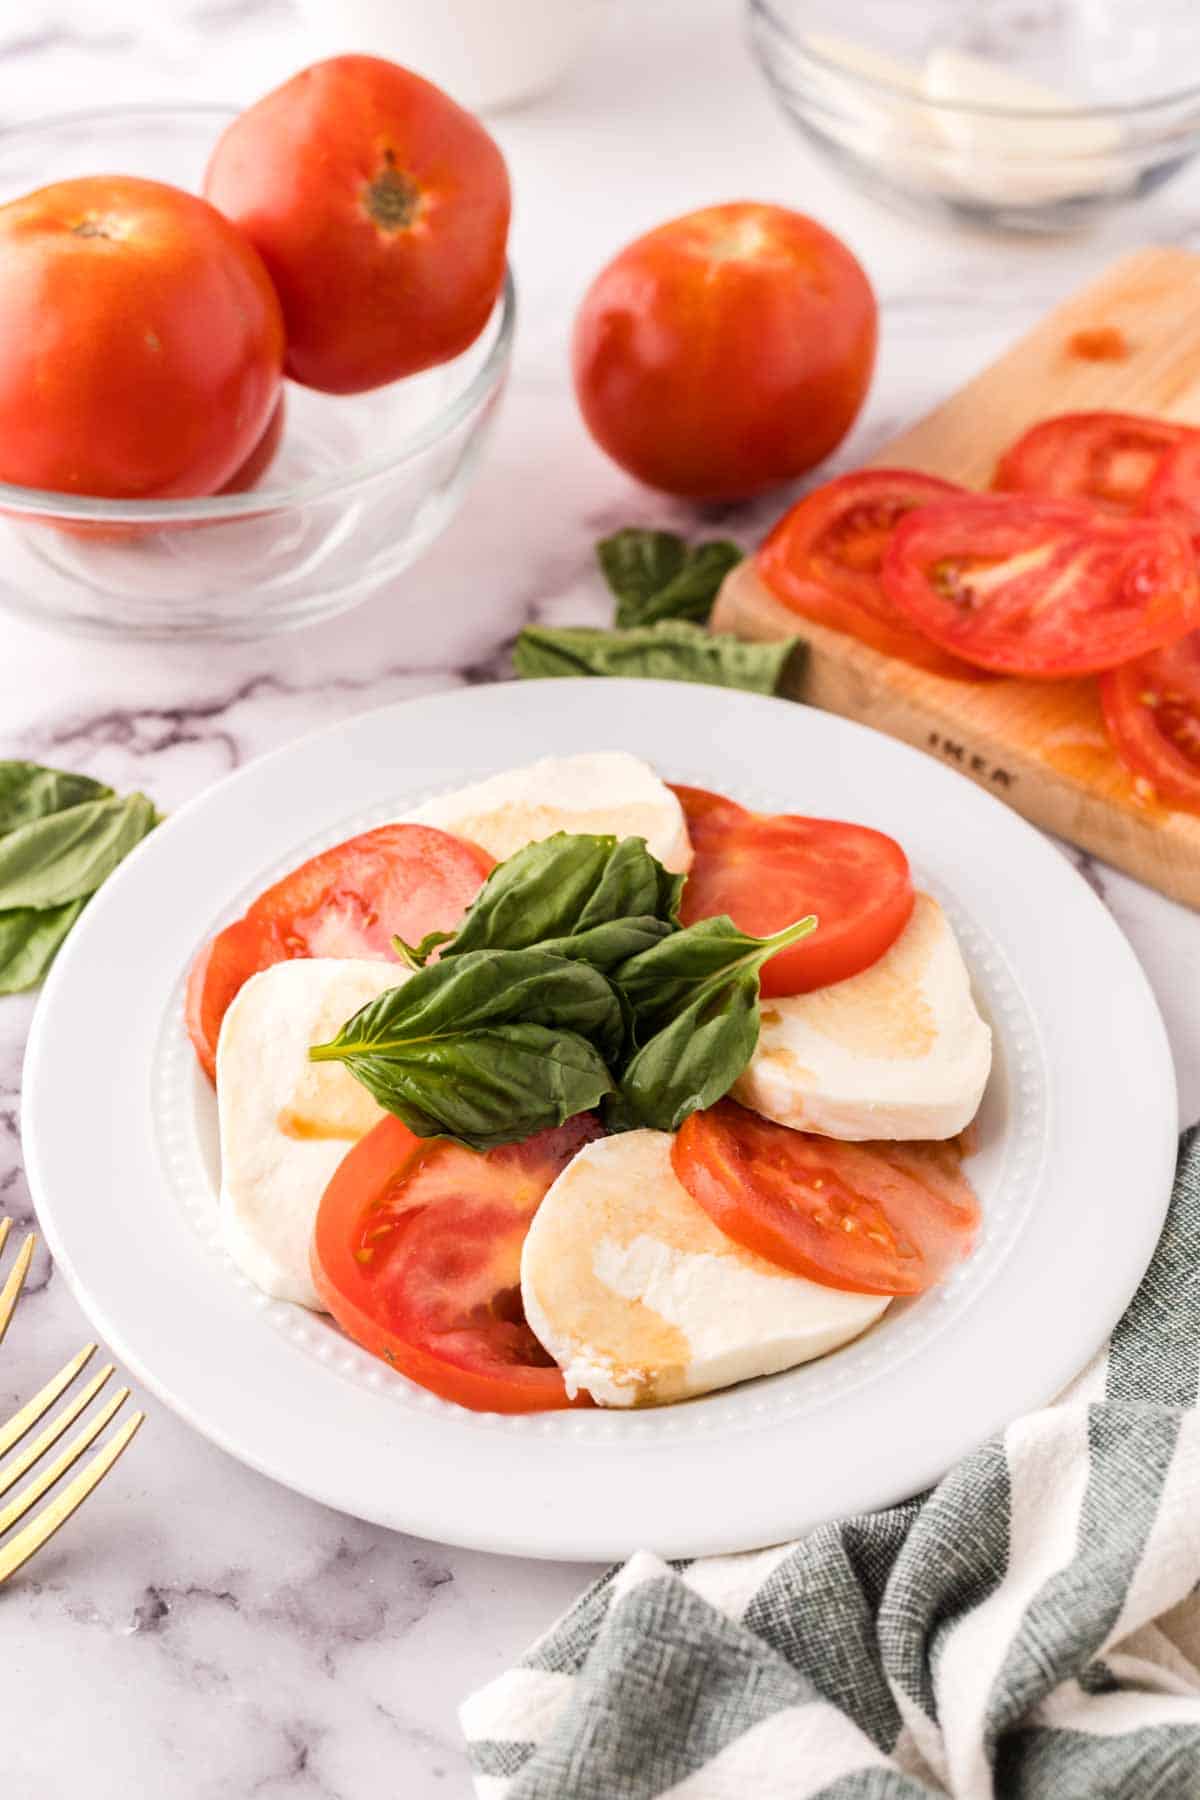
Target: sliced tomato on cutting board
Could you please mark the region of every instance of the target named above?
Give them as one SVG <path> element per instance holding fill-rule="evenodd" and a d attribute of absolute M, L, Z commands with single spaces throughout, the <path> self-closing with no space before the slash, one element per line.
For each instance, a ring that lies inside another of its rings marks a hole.
<path fill-rule="evenodd" d="M 916 508 L 965 491 L 940 478 L 902 469 L 871 469 L 841 476 L 809 492 L 777 523 L 757 553 L 756 568 L 763 582 L 791 611 L 853 636 L 883 653 L 938 673 L 962 675 L 975 673 L 917 632 L 897 614 L 879 579 L 884 552 L 898 521 Z"/>
<path fill-rule="evenodd" d="M 213 1078 L 220 1022 L 239 989 L 251 975 L 275 963 L 295 957 L 393 958 L 392 939 L 396 934 L 413 944 L 430 932 L 454 930 L 495 861 L 484 849 L 434 828 L 415 824 L 390 824 L 355 837 L 307 861 L 260 895 L 241 918 L 216 935 L 199 953 L 190 971 L 186 1000 L 186 1026 L 203 1068 Z"/>
<path fill-rule="evenodd" d="M 1199 630 L 1174 643 L 1106 674 L 1101 681 L 1101 697 L 1107 734 L 1122 761 L 1136 775 L 1152 784 L 1157 797 L 1178 808 L 1200 814 L 1200 634 Z"/>
<path fill-rule="evenodd" d="M 810 937 L 771 958 L 762 969 L 761 992 L 768 996 L 805 992 L 847 978 L 872 964 L 887 950 L 909 920 L 914 897 L 907 857 L 895 839 L 857 824 L 787 815 L 759 815 L 724 797 L 696 788 L 676 786 L 694 849 L 694 860 L 683 890 L 680 912 L 684 925 L 726 913 L 746 932 L 765 937 L 814 912 L 820 925 Z"/>
<path fill-rule="evenodd" d="M 769 1121 L 727 1099 L 708 1111 L 693 1113 L 682 1125 L 671 1151 L 674 1171 L 691 1196 L 728 1237 L 787 1270 L 827 1286 L 858 1292 L 895 1295 L 919 1293 L 932 1286 L 971 1251 L 979 1225 L 979 1208 L 953 1143 L 849 1143 L 809 1134 Z"/>
<path fill-rule="evenodd" d="M 1082 501 L 1029 499 L 1013 495 L 969 495 L 921 509 L 899 522 L 885 555 L 882 580 L 899 613 L 948 651 L 999 673 L 1049 678 L 1096 673 L 1143 654 L 1200 625 L 1200 592 L 1193 555 L 1186 535 L 1169 519 L 1108 516 Z"/>
<path fill-rule="evenodd" d="M 526 1324 L 521 1304 L 520 1263 L 525 1236 L 544 1195 L 578 1150 L 603 1132 L 593 1115 L 583 1115 L 520 1143 L 480 1153 L 443 1140 L 421 1140 L 395 1117 L 383 1119 L 346 1155 L 321 1199 L 312 1244 L 312 1276 L 321 1301 L 351 1338 L 413 1380 L 446 1399 L 476 1410 L 517 1413 L 568 1406 L 562 1374 Z"/>
<path fill-rule="evenodd" d="M 1170 517 L 1188 534 L 1196 551 L 1200 553 L 1200 431 L 1191 432 L 1163 457 L 1142 498 L 1139 509 L 1142 513 Z"/>
<path fill-rule="evenodd" d="M 1104 510 L 1124 515 L 1138 508 L 1168 452 L 1194 435 L 1187 426 L 1147 416 L 1101 411 L 1062 414 L 1039 422 L 1014 443 L 998 460 L 993 488 L 1052 498 L 1087 500 Z"/>

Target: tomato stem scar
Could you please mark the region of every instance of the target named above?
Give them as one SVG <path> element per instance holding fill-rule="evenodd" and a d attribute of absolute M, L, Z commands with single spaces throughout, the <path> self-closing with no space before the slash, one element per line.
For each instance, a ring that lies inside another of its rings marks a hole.
<path fill-rule="evenodd" d="M 416 217 L 420 206 L 421 190 L 413 178 L 397 167 L 394 151 L 386 149 L 382 169 L 364 189 L 364 202 L 367 211 L 377 226 L 386 231 L 400 230 L 409 227 Z"/>
<path fill-rule="evenodd" d="M 93 237 L 111 238 L 118 235 L 111 227 L 110 221 L 93 214 L 87 216 L 71 227 L 73 234 L 86 238 Z"/>

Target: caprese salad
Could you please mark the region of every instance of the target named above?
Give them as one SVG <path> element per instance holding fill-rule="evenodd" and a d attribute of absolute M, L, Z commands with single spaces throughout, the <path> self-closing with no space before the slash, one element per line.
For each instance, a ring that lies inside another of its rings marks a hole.
<path fill-rule="evenodd" d="M 188 984 L 187 1025 L 204 1071 L 215 1080 L 220 1132 L 222 1234 L 232 1259 L 264 1294 L 329 1313 L 351 1338 L 439 1396 L 485 1411 L 532 1411 L 585 1403 L 622 1407 L 676 1401 L 821 1356 L 866 1331 L 896 1297 L 924 1292 L 972 1249 L 980 1209 L 962 1167 L 964 1140 L 989 1078 L 992 1044 L 951 926 L 934 898 L 914 891 L 905 852 L 887 835 L 853 823 L 754 813 L 715 793 L 668 785 L 632 754 L 602 752 L 542 761 L 474 784 L 313 858 L 271 887 L 198 953 Z"/>

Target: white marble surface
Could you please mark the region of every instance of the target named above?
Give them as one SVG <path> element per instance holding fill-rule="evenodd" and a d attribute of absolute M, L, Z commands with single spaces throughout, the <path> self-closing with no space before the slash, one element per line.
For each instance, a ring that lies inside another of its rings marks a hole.
<path fill-rule="evenodd" d="M 495 124 L 512 165 L 518 202 L 514 247 L 523 305 L 511 390 L 486 466 L 461 518 L 416 571 L 345 619 L 265 646 L 97 648 L 5 619 L 0 624 L 0 754 L 42 757 L 148 790 L 165 810 L 263 750 L 365 706 L 479 678 L 502 666 L 503 644 L 523 619 L 601 617 L 589 545 L 616 523 L 692 521 L 624 480 L 584 438 L 565 379 L 565 342 L 572 306 L 598 262 L 639 229 L 700 203 L 742 195 L 778 199 L 816 212 L 848 237 L 868 265 L 883 304 L 883 350 L 872 399 L 840 462 L 852 463 L 999 350 L 1049 304 L 1126 245 L 1152 240 L 1200 243 L 1200 176 L 1186 177 L 1145 211 L 1084 240 L 1020 244 L 903 221 L 852 194 L 787 132 L 744 50 L 736 0 L 608 0 L 587 60 L 559 94 Z M 5 1800 L 170 1796 L 170 1800 L 391 1800 L 467 1794 L 468 1779 L 453 1712 L 460 1696 L 502 1667 L 577 1592 L 590 1570 L 489 1558 L 398 1537 L 324 1511 L 241 1468 L 154 1404 L 148 1431 L 80 1521 L 0 1596 L 0 1759 Z M 0 118 L 119 98 L 248 98 L 307 59 L 311 43 L 285 0 L 35 0 L 0 12 Z M 1176 1054 L 1184 1121 L 1200 1118 L 1200 922 L 1127 879 L 1087 864 L 1084 870 L 1133 939 L 1162 1001 Z M 42 1255 L 0 1362 L 0 1417 L 88 1335 L 85 1321 Z M 0 1210 L 30 1218 L 15 1119 L 27 1001 L 0 1001 Z M 725 526 L 752 539 L 771 509 L 731 513 Z"/>

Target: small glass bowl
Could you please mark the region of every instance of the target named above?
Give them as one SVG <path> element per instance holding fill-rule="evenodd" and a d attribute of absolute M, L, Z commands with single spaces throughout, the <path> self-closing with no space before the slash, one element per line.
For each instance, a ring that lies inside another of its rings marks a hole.
<path fill-rule="evenodd" d="M 1051 233 L 1076 227 L 1156 189 L 1189 163 L 1200 148 L 1200 84 L 1180 85 L 1174 71 L 1200 66 L 1199 0 L 1140 0 L 1122 13 L 1113 0 L 1059 0 L 1039 7 L 1024 0 L 903 0 L 854 14 L 842 0 L 748 0 L 750 42 L 775 96 L 805 136 L 868 190 L 997 228 Z"/>
<path fill-rule="evenodd" d="M 461 356 L 439 367 L 364 394 L 337 397 L 287 383 L 283 441 L 259 486 L 247 492 L 186 500 L 124 502 L 0 484 L 0 606 L 82 633 L 123 638 L 259 638 L 335 615 L 402 570 L 440 534 L 461 503 L 504 386 L 513 340 L 515 297 L 511 274 L 484 333 Z M 111 108 L 62 116 L 0 133 L 0 203 L 55 180 L 102 172 L 148 176 L 198 191 L 212 146 L 234 113 L 218 106 Z"/>

